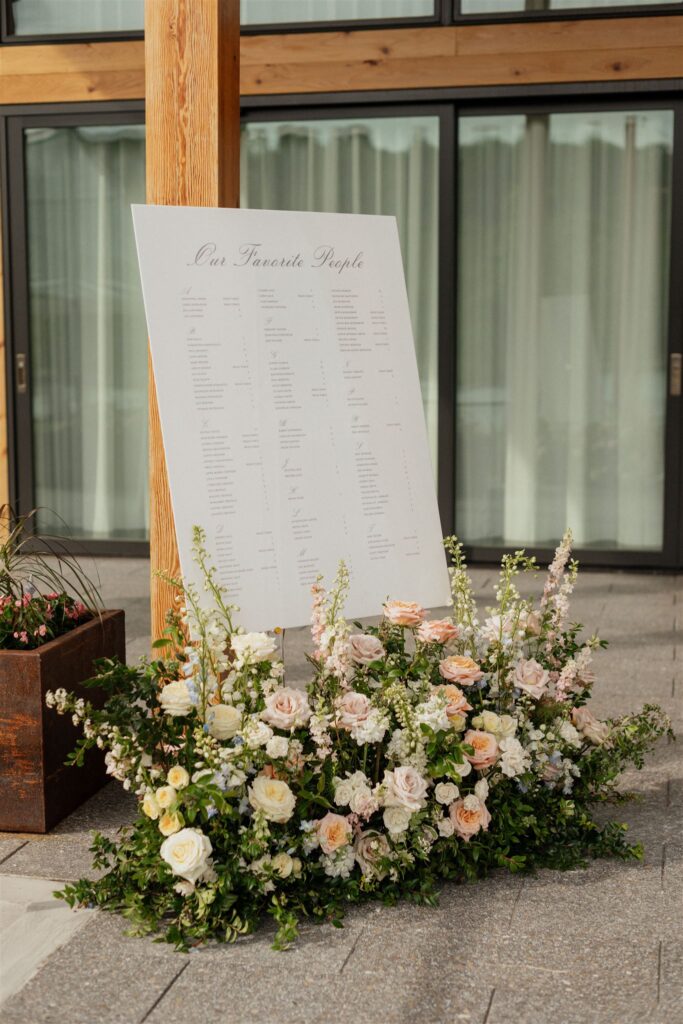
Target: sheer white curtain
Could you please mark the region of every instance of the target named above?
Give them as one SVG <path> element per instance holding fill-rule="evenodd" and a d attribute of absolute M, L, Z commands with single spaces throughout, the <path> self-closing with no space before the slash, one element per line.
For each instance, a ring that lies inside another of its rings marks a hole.
<path fill-rule="evenodd" d="M 438 162 L 439 128 L 437 117 L 425 117 L 250 123 L 243 129 L 241 155 L 242 207 L 311 211 L 392 214 L 397 217 L 426 418 L 434 459 L 436 454 L 438 387 L 437 306 L 438 274 Z"/>
<path fill-rule="evenodd" d="M 26 131 L 26 160 L 35 502 L 57 513 L 77 537 L 142 539 L 147 533 L 147 381 L 146 329 L 133 240 L 130 202 L 144 202 L 144 126 L 36 129 Z M 42 517 L 43 528 L 55 525 L 47 512 Z"/>
<path fill-rule="evenodd" d="M 669 111 L 644 111 L 461 118 L 458 336 L 457 529 L 465 539 L 482 543 L 553 543 L 568 524 L 582 546 L 659 549 L 662 544 L 666 383 L 666 347 L 671 163 L 673 120 Z"/>

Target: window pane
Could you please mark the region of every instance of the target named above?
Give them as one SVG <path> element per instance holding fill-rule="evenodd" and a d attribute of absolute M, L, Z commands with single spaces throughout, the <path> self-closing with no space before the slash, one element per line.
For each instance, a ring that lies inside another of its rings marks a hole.
<path fill-rule="evenodd" d="M 434 0 L 241 0 L 241 20 L 243 25 L 258 24 L 277 24 L 309 22 L 348 21 L 362 19 L 382 19 L 393 20 L 406 17 L 430 16 L 434 14 L 435 7 Z"/>
<path fill-rule="evenodd" d="M 242 207 L 394 215 L 398 223 L 425 410 L 432 451 L 435 456 L 437 430 L 438 169 L 439 127 L 438 117 L 420 117 L 249 123 L 243 128 L 241 154 Z"/>
<path fill-rule="evenodd" d="M 667 300 L 670 236 L 673 115 L 668 111 L 467 116 L 460 119 L 460 146 L 456 528 L 466 541 L 478 544 L 554 544 L 568 525 L 580 546 L 613 549 L 662 549 L 663 526 L 664 440 L 666 394 Z"/>
<path fill-rule="evenodd" d="M 470 14 L 491 14 L 495 13 L 536 12 L 566 10 L 585 8 L 616 8 L 632 6 L 648 6 L 666 4 L 673 6 L 681 6 L 681 0 L 461 0 L 461 13 L 465 15 Z"/>
<path fill-rule="evenodd" d="M 107 32 L 128 30 L 142 31 L 144 23 L 144 0 L 12 0 L 11 10 L 15 34 L 20 35 L 45 35 Z"/>
<path fill-rule="evenodd" d="M 35 502 L 59 515 L 74 535 L 85 538 L 143 539 L 147 533 L 147 358 L 146 329 L 134 245 L 130 203 L 145 201 L 144 126 L 30 129 L 25 132 Z M 43 530 L 56 528 L 54 519 L 47 511 L 39 516 Z"/>

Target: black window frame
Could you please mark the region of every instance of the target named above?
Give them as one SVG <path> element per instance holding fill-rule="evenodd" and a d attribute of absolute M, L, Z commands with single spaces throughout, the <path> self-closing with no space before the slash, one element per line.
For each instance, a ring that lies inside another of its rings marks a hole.
<path fill-rule="evenodd" d="M 459 25 L 496 24 L 588 20 L 606 20 L 617 18 L 655 16 L 683 14 L 683 0 L 675 0 L 669 4 L 662 3 L 650 5 L 636 2 L 629 4 L 624 2 L 611 8 L 599 7 L 577 7 L 559 10 L 527 10 L 507 12 L 483 12 L 463 13 L 462 8 L 462 0 L 452 0 L 451 24 Z"/>

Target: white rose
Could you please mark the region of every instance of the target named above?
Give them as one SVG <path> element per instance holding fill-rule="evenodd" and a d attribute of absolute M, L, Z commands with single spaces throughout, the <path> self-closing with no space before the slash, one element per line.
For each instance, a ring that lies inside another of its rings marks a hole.
<path fill-rule="evenodd" d="M 446 838 L 451 837 L 454 833 L 454 825 L 449 816 L 439 819 L 437 826 L 440 835 Z"/>
<path fill-rule="evenodd" d="M 501 724 L 501 720 L 497 713 L 488 710 L 484 710 L 479 717 L 481 724 L 474 727 L 477 728 L 481 728 L 485 731 L 495 735 L 499 733 Z"/>
<path fill-rule="evenodd" d="M 185 680 L 179 679 L 165 685 L 159 693 L 159 702 L 165 714 L 175 717 L 183 716 L 187 714 L 191 711 L 193 706 L 187 685 Z"/>
<path fill-rule="evenodd" d="M 419 810 L 426 802 L 428 783 L 413 766 L 407 765 L 385 772 L 383 783 L 385 794 L 384 802 L 385 806 L 402 806 L 412 812 Z"/>
<path fill-rule="evenodd" d="M 158 806 L 164 810 L 169 809 L 175 805 L 177 801 L 177 793 L 173 786 L 167 785 L 157 789 L 155 795 Z"/>
<path fill-rule="evenodd" d="M 378 638 L 372 635 L 359 634 L 349 636 L 349 648 L 352 659 L 358 664 L 367 665 L 374 661 L 381 659 L 385 654 L 385 650 L 382 644 Z"/>
<path fill-rule="evenodd" d="M 210 705 L 206 714 L 206 721 L 209 734 L 217 740 L 228 740 L 237 734 L 241 724 L 241 714 L 234 706 L 225 704 Z"/>
<path fill-rule="evenodd" d="M 169 836 L 179 831 L 184 826 L 184 820 L 182 815 L 177 811 L 167 811 L 159 818 L 159 829 L 164 836 Z"/>
<path fill-rule="evenodd" d="M 348 806 L 354 794 L 354 788 L 351 782 L 347 780 L 343 780 L 335 788 L 334 797 L 335 803 L 339 806 Z"/>
<path fill-rule="evenodd" d="M 385 809 L 383 815 L 383 821 L 388 832 L 392 835 L 396 835 L 406 831 L 409 825 L 411 814 L 409 810 L 401 806 L 390 806 Z"/>
<path fill-rule="evenodd" d="M 439 782 L 435 788 L 435 797 L 437 801 L 442 804 L 449 804 L 458 798 L 459 794 L 459 789 L 453 782 Z"/>
<path fill-rule="evenodd" d="M 257 776 L 249 790 L 249 800 L 253 808 L 262 812 L 267 820 L 282 824 L 290 819 L 294 810 L 296 799 L 287 783 L 276 779 L 271 779 L 266 776 Z"/>
<path fill-rule="evenodd" d="M 157 800 L 155 794 L 150 791 L 145 794 L 142 804 L 143 813 L 152 820 L 156 820 L 159 818 L 161 811 Z"/>
<path fill-rule="evenodd" d="M 235 663 L 238 668 L 249 662 L 260 662 L 269 659 L 278 646 L 276 640 L 265 633 L 255 633 L 233 634 L 231 638 L 231 644 L 235 657 Z"/>
<path fill-rule="evenodd" d="M 517 719 L 510 715 L 506 714 L 500 716 L 498 733 L 498 737 L 501 739 L 514 736 L 518 724 Z"/>
<path fill-rule="evenodd" d="M 190 780 L 189 774 L 185 768 L 179 765 L 174 765 L 169 771 L 167 775 L 167 782 L 176 790 L 180 790 L 184 788 L 189 784 Z"/>
<path fill-rule="evenodd" d="M 261 714 L 262 719 L 273 727 L 290 730 L 305 725 L 311 716 L 311 712 L 306 695 L 303 691 L 287 687 L 281 687 L 269 694 L 265 700 L 266 707 Z"/>
<path fill-rule="evenodd" d="M 466 758 L 463 763 L 455 765 L 455 769 L 460 777 L 462 779 L 469 775 L 472 770 L 472 765 Z"/>
<path fill-rule="evenodd" d="M 271 861 L 272 870 L 280 877 L 284 879 L 288 877 L 292 874 L 294 866 L 293 858 L 285 852 L 281 852 L 273 857 Z"/>
<path fill-rule="evenodd" d="M 286 757 L 289 749 L 289 742 L 285 737 L 279 736 L 272 736 L 266 744 L 266 752 L 270 757 L 280 759 Z"/>
<path fill-rule="evenodd" d="M 489 785 L 486 779 L 482 778 L 475 784 L 474 793 L 482 803 L 485 801 L 489 793 Z"/>
<path fill-rule="evenodd" d="M 209 860 L 212 850 L 210 839 L 200 829 L 190 828 L 185 828 L 168 837 L 161 845 L 160 854 L 175 875 L 194 883 L 202 875 L 209 865 Z"/>
<path fill-rule="evenodd" d="M 513 677 L 514 686 L 536 699 L 540 698 L 548 689 L 549 677 L 549 672 L 545 669 L 534 659 L 525 660 L 521 659 L 516 665 Z"/>

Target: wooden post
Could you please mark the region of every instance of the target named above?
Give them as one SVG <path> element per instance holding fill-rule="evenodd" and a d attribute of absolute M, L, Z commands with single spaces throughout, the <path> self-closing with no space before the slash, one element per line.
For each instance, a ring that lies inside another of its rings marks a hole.
<path fill-rule="evenodd" d="M 239 143 L 240 121 L 239 94 L 239 0 L 145 0 L 145 49 L 147 202 L 153 205 L 239 206 Z M 150 361 L 149 390 L 150 514 L 150 551 L 152 571 L 160 568 L 175 574 L 179 571 L 178 552 L 153 374 Z M 173 602 L 173 590 L 152 576 L 151 591 L 151 639 L 157 638 L 163 629 L 166 612 Z"/>

